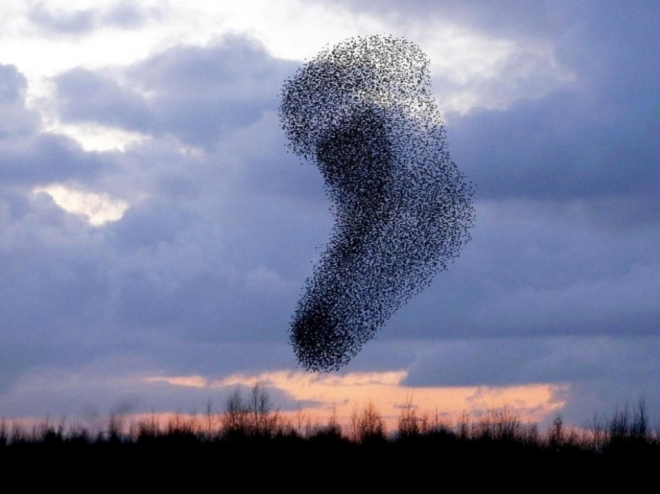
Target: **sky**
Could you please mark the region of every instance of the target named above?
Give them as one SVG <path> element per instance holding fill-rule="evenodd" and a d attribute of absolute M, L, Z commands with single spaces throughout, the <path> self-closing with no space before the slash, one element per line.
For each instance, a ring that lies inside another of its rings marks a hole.
<path fill-rule="evenodd" d="M 464 410 L 475 413 L 506 404 L 535 420 L 547 421 L 559 412 L 568 423 L 587 426 L 594 416 L 643 400 L 660 427 L 660 175 L 660 69 L 658 65 L 660 10 L 656 2 L 571 1 L 277 0 L 203 1 L 5 0 L 0 7 L 0 417 L 66 417 L 83 420 L 113 413 L 188 412 L 202 409 L 209 400 L 219 409 L 233 386 L 264 382 L 280 410 L 341 411 L 370 400 L 392 415 L 409 399 L 449 417 Z M 288 152 L 277 114 L 282 83 L 321 50 L 353 36 L 392 35 L 418 44 L 430 59 L 433 91 L 445 123 L 449 154 L 475 187 L 476 226 L 461 256 L 394 316 L 343 370 L 327 374 L 308 374 L 296 362 L 287 333 L 301 290 L 330 237 L 333 221 L 319 171 Z"/>

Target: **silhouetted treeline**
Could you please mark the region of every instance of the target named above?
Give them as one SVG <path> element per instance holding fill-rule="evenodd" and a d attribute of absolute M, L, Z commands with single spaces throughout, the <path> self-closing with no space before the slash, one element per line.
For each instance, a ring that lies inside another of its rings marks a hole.
<path fill-rule="evenodd" d="M 558 415 L 547 431 L 540 431 L 537 425 L 523 422 L 510 408 L 495 409 L 477 420 L 465 416 L 454 424 L 420 412 L 410 403 L 402 407 L 396 430 L 388 433 L 383 418 L 372 404 L 354 411 L 347 426 L 342 427 L 335 414 L 322 426 L 305 420 L 302 414 L 290 421 L 275 410 L 265 389 L 257 384 L 245 399 L 238 390 L 229 396 L 221 413 L 214 413 L 209 405 L 205 414 L 185 417 L 177 416 L 162 426 L 153 418 L 127 425 L 118 417 L 111 417 L 107 429 L 93 433 L 84 428 L 46 421 L 30 430 L 2 421 L 0 425 L 0 465 L 7 479 L 25 467 L 34 474 L 25 476 L 26 485 L 48 479 L 49 485 L 93 479 L 92 486 L 107 485 L 119 486 L 128 481 L 145 486 L 205 486 L 211 480 L 218 490 L 232 490 L 234 481 L 246 486 L 275 486 L 285 482 L 294 489 L 344 488 L 350 485 L 390 487 L 456 488 L 504 483 L 537 486 L 573 487 L 603 485 L 615 479 L 633 483 L 643 478 L 647 468 L 655 468 L 660 458 L 660 436 L 651 430 L 644 402 L 618 410 L 609 419 L 595 419 L 588 429 L 567 428 Z"/>

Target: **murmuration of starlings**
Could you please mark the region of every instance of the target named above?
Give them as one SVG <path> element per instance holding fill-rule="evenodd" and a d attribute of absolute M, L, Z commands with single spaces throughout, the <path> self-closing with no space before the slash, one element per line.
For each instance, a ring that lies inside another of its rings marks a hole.
<path fill-rule="evenodd" d="M 469 240 L 475 214 L 472 200 L 473 188 L 451 159 L 447 150 L 446 135 L 438 108 L 430 90 L 429 60 L 416 44 L 389 35 L 351 38 L 322 52 L 304 65 L 283 84 L 279 116 L 290 150 L 319 167 L 335 220 L 333 231 L 319 262 L 306 282 L 289 329 L 290 340 L 299 362 L 306 370 L 333 371 L 348 363 L 398 309 L 412 297 L 428 286 L 437 272 L 446 269 Z"/>

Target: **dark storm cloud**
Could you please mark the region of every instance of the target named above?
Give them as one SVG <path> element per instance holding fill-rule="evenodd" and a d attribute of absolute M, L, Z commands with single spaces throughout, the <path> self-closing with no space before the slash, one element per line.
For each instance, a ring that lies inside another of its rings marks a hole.
<path fill-rule="evenodd" d="M 234 128 L 248 126 L 256 122 L 266 110 L 276 110 L 278 93 L 274 89 L 293 69 L 293 64 L 272 59 L 259 46 L 239 38 L 234 38 L 209 48 L 191 47 L 174 47 L 131 68 L 123 74 L 124 88 L 112 77 L 105 77 L 83 69 L 76 69 L 59 76 L 57 80 L 58 91 L 61 98 L 61 115 L 66 122 L 94 122 L 155 135 L 174 135 L 185 143 L 201 146 L 212 146 L 222 133 Z"/>

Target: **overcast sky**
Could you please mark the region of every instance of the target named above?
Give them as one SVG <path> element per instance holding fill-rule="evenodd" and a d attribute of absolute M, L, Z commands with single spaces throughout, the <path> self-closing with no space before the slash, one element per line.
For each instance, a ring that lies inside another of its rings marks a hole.
<path fill-rule="evenodd" d="M 211 399 L 220 403 L 228 385 L 265 380 L 281 407 L 318 406 L 390 391 L 392 405 L 409 389 L 423 401 L 435 392 L 441 409 L 498 405 L 497 396 L 536 410 L 538 419 L 557 411 L 577 425 L 644 397 L 650 413 L 660 422 L 660 106 L 660 8 L 656 2 L 556 1 L 358 1 L 250 0 L 222 1 L 4 0 L 0 12 L 0 416 L 90 416 L 117 411 L 189 411 Z M 398 312 L 348 366 L 336 375 L 307 376 L 297 365 L 286 333 L 301 290 L 331 233 L 332 220 L 319 171 L 289 153 L 276 115 L 283 81 L 321 49 L 355 35 L 390 34 L 417 43 L 430 58 L 434 94 L 445 120 L 449 153 L 475 186 L 476 225 L 461 257 Z"/>

